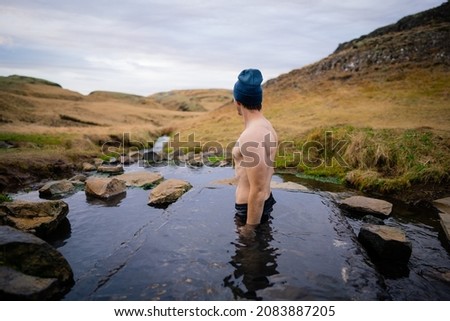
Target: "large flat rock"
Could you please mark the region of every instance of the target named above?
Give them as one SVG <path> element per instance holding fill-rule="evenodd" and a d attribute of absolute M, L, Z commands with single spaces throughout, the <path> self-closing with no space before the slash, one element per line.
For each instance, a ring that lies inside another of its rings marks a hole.
<path fill-rule="evenodd" d="M 119 174 L 124 172 L 124 169 L 122 164 L 115 165 L 111 165 L 105 164 L 107 165 L 100 165 L 97 169 L 98 172 L 112 174 Z"/>
<path fill-rule="evenodd" d="M 173 203 L 177 200 L 186 192 L 193 187 L 189 182 L 183 180 L 177 179 L 169 179 L 164 181 L 156 187 L 152 189 L 149 195 L 149 200 L 148 205 L 154 206 L 156 207 L 161 206 L 165 206 L 169 204 Z"/>
<path fill-rule="evenodd" d="M 86 180 L 85 191 L 86 195 L 102 199 L 107 199 L 126 192 L 126 185 L 125 181 L 114 178 L 91 177 Z"/>
<path fill-rule="evenodd" d="M 283 182 L 279 182 L 271 181 L 270 187 L 273 189 L 277 189 L 289 191 L 308 191 L 308 188 L 300 184 L 293 182 L 289 181 Z"/>
<path fill-rule="evenodd" d="M 73 183 L 68 180 L 61 180 L 59 181 L 55 181 L 49 182 L 39 189 L 39 196 L 42 198 L 47 198 L 49 199 L 59 197 L 63 197 L 68 194 L 72 193 L 75 189 Z"/>
<path fill-rule="evenodd" d="M 60 200 L 53 200 L 36 202 L 32 201 L 21 201 L 17 200 L 13 202 L 5 202 L 0 205 L 0 225 L 9 225 L 21 230 L 33 233 L 39 236 L 46 236 L 56 231 L 60 224 L 66 217 L 69 211 L 69 207 L 68 204 Z"/>
<path fill-rule="evenodd" d="M 393 205 L 386 201 L 378 199 L 371 198 L 363 196 L 352 196 L 343 200 L 339 203 L 340 207 L 353 212 L 358 212 L 364 214 L 364 215 L 369 214 L 376 216 L 383 217 L 383 218 L 387 217 L 391 214 Z"/>
<path fill-rule="evenodd" d="M 406 264 L 411 256 L 412 250 L 412 245 L 407 239 L 405 233 L 399 228 L 382 225 L 364 224 L 359 231 L 358 238 L 363 245 L 379 259 L 383 261 L 401 263 Z"/>
<path fill-rule="evenodd" d="M 125 181 L 126 185 L 129 186 L 142 187 L 151 186 L 158 183 L 159 182 L 163 179 L 163 176 L 159 173 L 152 172 L 146 171 L 137 171 L 135 172 L 131 172 L 119 175 L 114 178 Z"/>
<path fill-rule="evenodd" d="M 433 205 L 438 209 L 440 213 L 439 214 L 440 222 L 443 229 L 448 240 L 450 241 L 450 197 L 446 197 L 448 198 L 444 198 L 433 201 Z"/>
<path fill-rule="evenodd" d="M 448 197 L 439 199 L 433 201 L 433 204 L 440 212 L 450 214 L 450 197 Z"/>

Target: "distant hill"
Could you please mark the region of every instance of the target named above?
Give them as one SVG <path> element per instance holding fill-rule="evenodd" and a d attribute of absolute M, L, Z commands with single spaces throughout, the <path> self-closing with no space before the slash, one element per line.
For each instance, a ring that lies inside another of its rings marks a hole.
<path fill-rule="evenodd" d="M 128 127 L 139 128 L 143 131 L 156 131 L 168 126 L 172 120 L 195 117 L 197 112 L 202 112 L 215 109 L 232 99 L 231 90 L 206 90 L 176 91 L 157 94 L 147 97 L 117 92 L 95 91 L 86 96 L 79 93 L 62 88 L 59 84 L 46 80 L 24 76 L 13 75 L 6 77 L 0 77 L 0 108 L 2 112 L 0 119 L 0 131 L 21 131 L 26 125 L 28 131 L 44 131 L 45 127 L 58 128 L 65 132 L 78 131 L 78 127 L 83 127 L 85 132 L 116 132 L 125 131 Z"/>
<path fill-rule="evenodd" d="M 231 90 L 221 89 L 201 89 L 199 90 L 175 90 L 167 92 L 157 93 L 148 97 L 153 99 L 170 110 L 187 111 L 211 111 L 216 109 L 233 100 Z"/>
<path fill-rule="evenodd" d="M 47 80 L 25 76 L 16 75 L 12 75 L 7 77 L 0 76 L 0 93 L 4 94 L 13 94 L 18 96 L 44 98 L 50 98 L 72 100 L 79 100 L 82 98 L 81 94 L 68 90 L 64 89 L 58 84 Z"/>
<path fill-rule="evenodd" d="M 42 79 L 24 76 L 16 75 L 12 75 L 7 77 L 0 76 L 0 88 L 5 89 L 17 86 L 29 84 L 39 84 L 58 87 L 62 88 L 59 84 Z"/>

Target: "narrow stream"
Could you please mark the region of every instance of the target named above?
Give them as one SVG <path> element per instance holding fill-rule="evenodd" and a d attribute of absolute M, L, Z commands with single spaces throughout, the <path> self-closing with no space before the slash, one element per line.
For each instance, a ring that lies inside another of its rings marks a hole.
<path fill-rule="evenodd" d="M 421 213 L 396 205 L 392 216 L 385 223 L 403 228 L 413 246 L 413 252 L 406 272 L 399 276 L 386 275 L 374 266 L 356 239 L 361 221 L 343 215 L 328 192 L 295 192 L 274 189 L 273 194 L 277 201 L 270 221 L 262 226 L 255 240 L 241 239 L 234 218 L 234 186 L 214 184 L 216 180 L 233 177 L 233 168 L 196 168 L 172 166 L 142 168 L 135 165 L 126 167 L 126 171 L 148 170 L 160 172 L 166 178 L 180 178 L 190 182 L 194 187 L 175 203 L 162 210 L 147 205 L 149 191 L 138 188 L 128 188 L 126 195 L 109 201 L 87 199 L 83 190 L 64 199 L 70 206 L 68 217 L 70 223 L 65 234 L 51 241 L 72 265 L 76 282 L 71 291 L 65 296 L 64 300 L 238 300 L 242 299 L 261 300 L 450 300 L 450 254 L 444 247 L 438 221 L 434 213 Z M 25 194 L 17 194 L 16 199 L 39 200 L 37 191 Z M 276 181 L 297 180 L 294 175 L 274 176 Z"/>

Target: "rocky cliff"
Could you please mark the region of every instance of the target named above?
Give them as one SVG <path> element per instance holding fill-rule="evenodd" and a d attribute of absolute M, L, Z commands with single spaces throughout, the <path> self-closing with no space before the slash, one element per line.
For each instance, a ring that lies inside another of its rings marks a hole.
<path fill-rule="evenodd" d="M 267 82 L 267 86 L 288 82 L 292 85 L 298 85 L 298 76 L 306 76 L 310 79 L 327 74 L 333 79 L 346 80 L 354 76 L 363 75 L 375 76 L 377 71 L 385 71 L 393 68 L 397 69 L 418 67 L 423 68 L 438 66 L 450 67 L 450 2 L 447 2 L 438 7 L 403 18 L 396 23 L 380 28 L 368 34 L 347 42 L 340 44 L 334 53 L 316 63 L 301 69 L 294 70 L 273 80 Z"/>

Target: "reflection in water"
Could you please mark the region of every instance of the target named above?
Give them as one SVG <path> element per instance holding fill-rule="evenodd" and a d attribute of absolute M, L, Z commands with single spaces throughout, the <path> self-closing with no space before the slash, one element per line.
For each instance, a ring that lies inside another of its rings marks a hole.
<path fill-rule="evenodd" d="M 106 199 L 97 198 L 89 195 L 86 195 L 86 202 L 90 205 L 97 205 L 107 207 L 118 207 L 126 196 L 126 192 L 124 192 L 113 196 Z"/>
<path fill-rule="evenodd" d="M 238 232 L 238 238 L 236 243 L 232 243 L 235 245 L 235 253 L 230 263 L 235 269 L 234 273 L 224 278 L 224 286 L 229 287 L 232 291 L 235 299 L 242 298 L 256 300 L 261 300 L 262 298 L 258 297 L 256 291 L 272 286 L 268 277 L 279 273 L 277 269 L 276 259 L 279 254 L 276 253 L 277 249 L 270 246 L 270 242 L 273 240 L 272 231 L 269 221 L 261 224 L 256 231 L 255 235 L 251 237 L 244 236 Z M 239 218 L 235 218 L 237 227 L 243 226 L 243 222 Z"/>
<path fill-rule="evenodd" d="M 43 239 L 48 242 L 53 246 L 56 248 L 63 246 L 66 244 L 66 240 L 70 238 L 71 236 L 71 224 L 68 218 L 66 217 L 60 222 L 58 227 L 56 231 L 50 235 L 44 238 Z"/>

